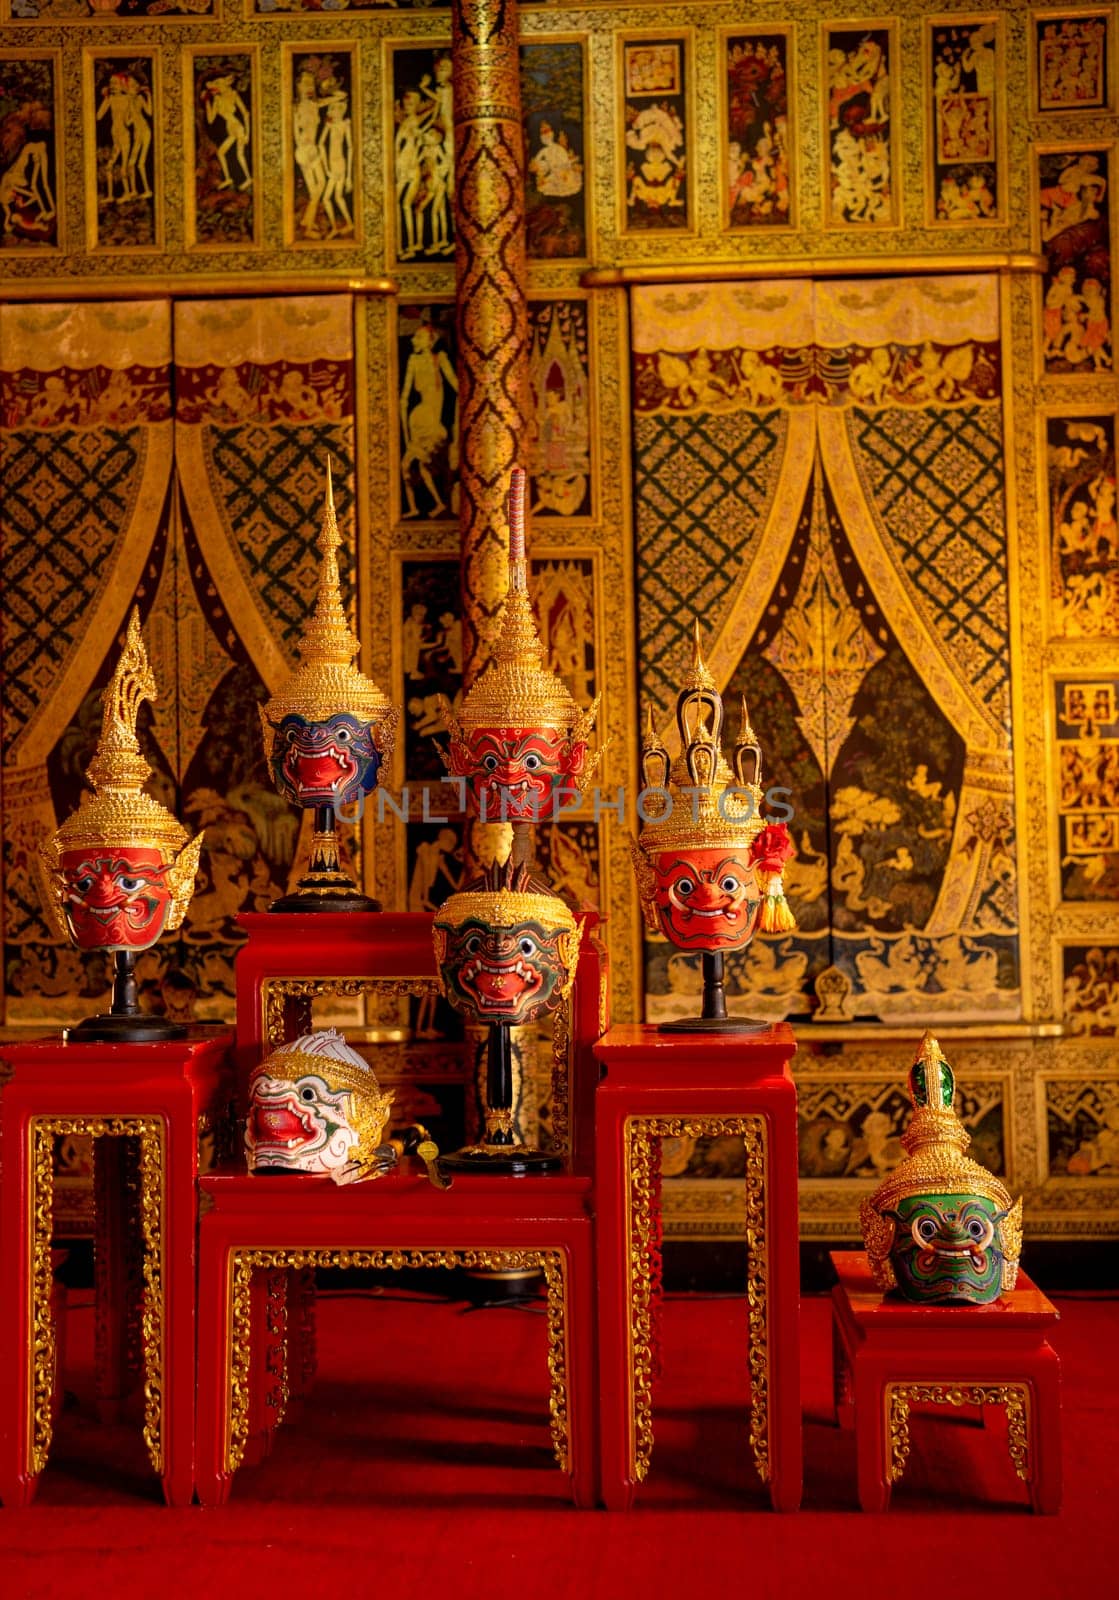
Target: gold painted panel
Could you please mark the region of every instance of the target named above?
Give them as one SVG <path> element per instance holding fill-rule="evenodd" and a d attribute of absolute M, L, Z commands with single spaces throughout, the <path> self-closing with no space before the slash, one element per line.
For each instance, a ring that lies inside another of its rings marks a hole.
<path fill-rule="evenodd" d="M 824 183 L 824 228 L 893 228 L 901 222 L 901 163 L 895 111 L 900 65 L 897 22 L 876 19 L 821 23 L 822 82 L 823 149 L 827 152 L 828 175 Z"/>
<path fill-rule="evenodd" d="M 386 127 L 386 172 L 391 174 L 394 197 L 388 251 L 398 264 L 448 262 L 454 253 L 453 195 L 454 183 L 453 68 L 449 40 L 417 46 L 398 43 L 386 46 L 384 88 Z"/>
<path fill-rule="evenodd" d="M 1102 675 L 1093 679 L 1056 677 L 1051 684 L 1053 718 L 1055 723 L 1057 850 L 1059 894 L 1061 901 L 1091 905 L 1114 904 L 1119 898 L 1119 678 Z"/>
<path fill-rule="evenodd" d="M 633 234 L 688 233 L 694 228 L 695 169 L 691 78 L 694 38 L 691 30 L 675 33 L 618 33 L 616 44 L 619 87 L 617 147 L 620 232 Z"/>
<path fill-rule="evenodd" d="M 0 55 L 0 99 L 3 136 L 0 145 L 0 252 L 19 250 L 40 253 L 60 250 L 64 244 L 61 181 L 63 166 L 61 100 L 61 50 L 1 50 Z"/>
<path fill-rule="evenodd" d="M 1119 529 L 1116 518 L 1116 412 L 1083 409 L 1042 415 L 1040 452 L 1045 462 L 1049 564 L 1047 594 L 1049 637 L 1060 639 L 1104 639 L 1119 636 Z"/>
<path fill-rule="evenodd" d="M 282 79 L 284 147 L 283 168 L 284 244 L 295 249 L 304 246 L 345 246 L 362 242 L 361 162 L 354 155 L 362 149 L 359 99 L 360 67 L 358 44 L 343 46 L 321 40 L 283 45 Z"/>
<path fill-rule="evenodd" d="M 717 81 L 719 112 L 720 208 L 723 228 L 730 231 L 796 227 L 797 223 L 797 139 L 795 66 L 797 34 L 791 25 L 721 28 L 717 36 Z"/>
<path fill-rule="evenodd" d="M 1115 11 L 1112 5 L 1031 12 L 1029 18 L 1031 37 L 1029 42 L 1031 107 L 1035 114 L 1073 115 L 1115 110 Z"/>
<path fill-rule="evenodd" d="M 183 48 L 183 103 L 185 114 L 185 244 L 187 249 L 229 249 L 258 247 L 261 235 L 260 90 L 258 46 L 226 51 L 195 45 Z"/>
<path fill-rule="evenodd" d="M 977 15 L 954 14 L 926 20 L 924 39 L 925 106 L 929 136 L 926 193 L 927 225 L 953 228 L 1002 222 L 1006 214 L 1006 122 L 1005 113 L 1006 45 L 1003 18 L 997 12 Z"/>
<path fill-rule="evenodd" d="M 1115 371 L 1112 261 L 1114 253 L 1110 188 L 1115 166 L 1116 146 L 1091 142 L 1074 146 L 1035 146 L 1036 196 L 1035 229 L 1047 265 L 1040 287 L 1042 302 L 1039 349 L 1042 371 L 1047 376 L 1082 377 Z"/>
<path fill-rule="evenodd" d="M 120 46 L 82 51 L 85 106 L 85 190 L 88 251 L 105 254 L 162 250 L 163 244 L 164 123 L 158 53 L 150 49 L 123 50 Z"/>

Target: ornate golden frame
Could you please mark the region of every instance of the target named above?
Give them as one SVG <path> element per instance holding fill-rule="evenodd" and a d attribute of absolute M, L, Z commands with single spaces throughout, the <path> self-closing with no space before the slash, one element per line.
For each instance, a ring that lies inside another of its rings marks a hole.
<path fill-rule="evenodd" d="M 369 1270 L 442 1267 L 498 1272 L 541 1271 L 546 1283 L 547 1363 L 550 1382 L 549 1413 L 553 1450 L 561 1472 L 570 1473 L 569 1330 L 566 1255 L 562 1249 L 482 1248 L 419 1248 L 409 1247 L 356 1249 L 321 1247 L 230 1248 L 227 1263 L 230 1314 L 226 1430 L 223 1452 L 226 1470 L 234 1472 L 243 1459 L 248 1438 L 251 1392 L 251 1286 L 253 1269 L 358 1268 Z M 281 1408 L 287 1399 L 286 1340 L 281 1385 Z"/>
<path fill-rule="evenodd" d="M 52 1397 L 57 1344 L 51 1314 L 51 1250 L 54 1182 L 53 1142 L 56 1135 L 135 1137 L 139 1140 L 139 1189 L 142 1247 L 143 1309 L 139 1325 L 144 1368 L 144 1440 L 156 1475 L 163 1474 L 162 1418 L 164 1369 L 164 1172 L 165 1122 L 159 1115 L 73 1116 L 31 1116 L 28 1126 L 30 1171 L 28 1347 L 31 1363 L 28 1451 L 29 1473 L 36 1475 L 46 1466 L 52 1435 Z"/>
<path fill-rule="evenodd" d="M 759 1114 L 735 1116 L 633 1116 L 625 1121 L 625 1214 L 628 1381 L 631 1424 L 629 1472 L 635 1482 L 645 1481 L 651 1461 L 654 1440 L 652 1397 L 654 1374 L 653 1254 L 658 1248 L 656 1225 L 661 1139 L 682 1137 L 742 1137 L 746 1147 L 746 1189 L 745 1234 L 748 1253 L 746 1288 L 750 1390 L 749 1442 L 758 1476 L 764 1484 L 770 1481 L 769 1422 L 769 1380 L 770 1370 L 768 1196 L 769 1155 L 765 1117 Z"/>
<path fill-rule="evenodd" d="M 362 91 L 361 36 L 345 34 L 340 38 L 321 35 L 316 38 L 282 42 L 280 52 L 280 102 L 282 209 L 282 248 L 297 252 L 319 249 L 333 251 L 362 249 L 365 243 L 365 197 L 363 192 Z M 348 200 L 354 226 L 350 234 L 332 239 L 300 239 L 295 232 L 295 162 L 293 147 L 294 64 L 297 56 L 321 54 L 327 48 L 350 57 L 349 113 L 353 154 L 353 187 Z"/>
<path fill-rule="evenodd" d="M 921 46 L 922 112 L 924 126 L 924 226 L 946 233 L 966 228 L 986 229 L 1005 227 L 1008 219 L 1007 193 L 1009 181 L 1009 148 L 1007 132 L 1007 42 L 1004 13 L 979 10 L 974 13 L 946 13 L 928 16 L 923 19 Z M 994 165 L 996 169 L 999 197 L 995 216 L 954 221 L 938 219 L 936 213 L 935 175 L 937 130 L 932 68 L 932 36 L 935 28 L 943 26 L 962 26 L 972 23 L 994 25 L 996 32 L 998 72 L 995 94 L 994 121 Z"/>
<path fill-rule="evenodd" d="M 1026 22 L 1026 49 L 1028 65 L 1028 112 L 1031 117 L 1056 118 L 1099 118 L 1115 112 L 1117 103 L 1116 77 L 1119 72 L 1119 44 L 1117 38 L 1119 23 L 1113 6 L 1105 1 L 1101 4 L 1060 8 L 1044 8 L 1028 11 Z M 1040 102 L 1040 85 L 1038 71 L 1037 28 L 1039 24 L 1085 19 L 1104 16 L 1107 22 L 1104 67 L 1107 90 L 1105 104 L 1081 109 L 1074 106 L 1043 107 Z"/>
<path fill-rule="evenodd" d="M 81 54 L 83 111 L 84 198 L 86 211 L 86 251 L 90 256 L 100 258 L 128 255 L 150 257 L 166 253 L 168 135 L 163 92 L 163 52 L 158 44 L 137 42 L 134 47 L 127 38 L 117 43 L 107 45 L 83 46 Z M 151 244 L 101 245 L 98 240 L 97 107 L 95 103 L 95 62 L 124 57 L 145 58 L 150 66 L 152 103 L 151 125 L 153 132 L 152 151 L 154 238 Z"/>
<path fill-rule="evenodd" d="M 1029 1430 L 1030 1426 L 1030 1391 L 1027 1383 L 1009 1383 L 996 1385 L 921 1383 L 886 1383 L 883 1394 L 884 1420 L 889 1456 L 886 1469 L 888 1482 L 892 1484 L 903 1476 L 910 1451 L 909 1415 L 911 1403 L 931 1403 L 958 1407 L 965 1404 L 980 1406 L 1000 1405 L 1006 1408 L 1008 1422 L 1008 1451 L 1017 1476 L 1025 1482 L 1030 1478 Z"/>
<path fill-rule="evenodd" d="M 66 253 L 67 239 L 67 218 L 64 204 L 66 175 L 65 152 L 64 102 L 62 89 L 63 53 L 61 49 L 29 49 L 0 46 L 0 60 L 49 61 L 53 68 L 54 90 L 52 108 L 55 155 L 53 179 L 55 187 L 55 205 L 58 243 L 54 245 L 38 245 L 30 248 L 28 253 L 36 258 L 44 258 L 49 262 Z M 11 250 L 0 253 L 0 261 L 8 261 L 18 252 Z"/>
<path fill-rule="evenodd" d="M 696 37 L 693 28 L 675 26 L 672 14 L 666 14 L 663 27 L 647 26 L 640 29 L 619 29 L 613 37 L 616 84 L 615 176 L 616 200 L 615 223 L 618 238 L 624 245 L 634 240 L 653 239 L 662 242 L 692 239 L 696 235 L 699 203 L 696 146 L 697 141 L 695 80 L 696 62 Z M 682 96 L 685 108 L 684 153 L 687 195 L 683 228 L 631 228 L 628 224 L 625 174 L 627 157 L 626 152 L 624 113 L 626 98 L 626 52 L 630 46 L 661 41 L 680 46 L 681 84 L 676 92 Z"/>
<path fill-rule="evenodd" d="M 845 236 L 851 239 L 861 236 L 873 237 L 905 227 L 905 183 L 906 139 L 901 114 L 901 96 L 899 92 L 902 77 L 901 32 L 897 16 L 868 17 L 862 14 L 851 17 L 830 14 L 820 19 L 818 30 L 818 79 L 820 142 L 820 193 L 821 213 L 820 230 L 824 235 Z M 891 196 L 890 215 L 886 221 L 849 223 L 833 215 L 828 77 L 827 65 L 830 35 L 840 32 L 850 33 L 874 29 L 888 34 L 890 94 L 889 115 L 890 126 L 889 145 Z"/>
<path fill-rule="evenodd" d="M 718 172 L 720 229 L 734 238 L 760 236 L 766 238 L 794 233 L 799 229 L 799 115 L 797 73 L 798 40 L 796 24 L 751 15 L 738 24 L 719 26 L 715 33 L 715 42 Z M 763 35 L 782 35 L 786 41 L 786 137 L 789 165 L 790 202 L 788 215 L 784 223 L 736 225 L 731 223 L 727 177 L 729 149 L 727 63 L 728 48 L 732 38 L 755 37 Z"/>
<path fill-rule="evenodd" d="M 198 43 L 184 45 L 181 56 L 183 124 L 185 129 L 183 183 L 184 219 L 184 247 L 187 252 L 249 251 L 260 250 L 262 242 L 262 176 L 260 99 L 261 89 L 260 45 L 247 43 L 225 44 L 221 39 L 212 44 Z M 196 232 L 196 192 L 195 175 L 199 132 L 196 121 L 194 94 L 194 62 L 199 56 L 242 55 L 249 57 L 251 85 L 250 139 L 258 155 L 249 159 L 253 174 L 253 236 L 250 241 L 238 244 L 199 242 Z"/>

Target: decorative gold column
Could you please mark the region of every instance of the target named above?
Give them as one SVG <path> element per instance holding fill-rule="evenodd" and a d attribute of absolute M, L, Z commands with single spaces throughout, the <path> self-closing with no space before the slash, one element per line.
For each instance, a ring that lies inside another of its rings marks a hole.
<path fill-rule="evenodd" d="M 525 210 L 517 0 L 452 0 L 454 82 L 457 364 L 460 443 L 459 516 L 463 636 L 463 687 L 468 689 L 490 659 L 508 582 L 508 517 L 506 503 L 511 467 L 525 465 L 530 405 L 524 228 Z M 486 857 L 508 848 L 507 824 L 465 825 L 464 853 L 468 862 L 484 866 Z M 514 1105 L 524 1118 L 522 1052 L 529 1044 L 530 1029 L 514 1029 L 513 1078 Z M 467 1028 L 468 1046 L 474 1050 L 479 1091 L 485 1080 L 485 1059 L 478 1030 Z M 525 1135 L 515 1114 L 515 1133 Z"/>
<path fill-rule="evenodd" d="M 453 0 L 456 270 L 460 449 L 459 476 L 464 688 L 468 688 L 487 662 L 506 589 L 508 521 L 505 502 L 511 466 L 524 460 L 529 418 L 527 307 L 525 281 L 523 138 L 520 85 L 518 8 L 514 0 Z"/>

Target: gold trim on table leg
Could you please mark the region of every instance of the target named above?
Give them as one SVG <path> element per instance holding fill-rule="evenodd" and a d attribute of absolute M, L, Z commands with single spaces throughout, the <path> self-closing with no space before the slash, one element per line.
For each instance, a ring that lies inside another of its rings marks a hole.
<path fill-rule="evenodd" d="M 31 1140 L 30 1251 L 31 1306 L 30 1313 L 31 1388 L 29 1470 L 36 1475 L 46 1466 L 52 1435 L 52 1402 L 56 1344 L 50 1305 L 53 1281 L 51 1258 L 53 1198 L 53 1143 L 55 1136 L 136 1137 L 139 1142 L 140 1209 L 144 1293 L 141 1332 L 145 1379 L 144 1440 L 156 1475 L 163 1474 L 162 1424 L 164 1351 L 163 1290 L 164 1120 L 158 1116 L 33 1116 L 28 1127 Z"/>
<path fill-rule="evenodd" d="M 898 1383 L 885 1385 L 885 1408 L 888 1449 L 887 1479 L 891 1484 L 903 1477 L 910 1450 L 909 1412 L 911 1403 L 926 1403 L 952 1405 L 1000 1405 L 1006 1408 L 1008 1425 L 1008 1451 L 1017 1476 L 1025 1482 L 1030 1478 L 1029 1437 L 1029 1389 L 1026 1383 L 1011 1383 L 999 1385 Z"/>
<path fill-rule="evenodd" d="M 732 1117 L 710 1116 L 681 1117 L 659 1116 L 626 1118 L 625 1154 L 628 1327 L 628 1366 L 631 1389 L 630 1473 L 635 1482 L 643 1482 L 649 1470 L 654 1439 L 652 1413 L 653 1361 L 652 1253 L 658 1248 L 654 1218 L 655 1160 L 659 1160 L 659 1141 L 667 1137 L 742 1137 L 746 1147 L 746 1202 L 748 1356 L 751 1390 L 749 1441 L 759 1479 L 768 1484 L 771 1474 L 769 1450 L 769 1337 L 767 1195 L 768 1155 L 764 1117 L 758 1114 Z"/>
<path fill-rule="evenodd" d="M 502 1272 L 534 1270 L 544 1273 L 547 1295 L 547 1363 L 550 1382 L 549 1415 L 553 1450 L 561 1472 L 570 1473 L 569 1337 L 567 1260 L 563 1249 L 445 1249 L 433 1248 L 359 1249 L 278 1247 L 262 1249 L 234 1248 L 229 1251 L 230 1320 L 229 1339 L 229 1421 L 225 1452 L 226 1469 L 232 1474 L 242 1462 L 249 1437 L 251 1366 L 251 1287 L 253 1270 L 310 1267 L 357 1268 L 368 1270 L 439 1267 Z"/>

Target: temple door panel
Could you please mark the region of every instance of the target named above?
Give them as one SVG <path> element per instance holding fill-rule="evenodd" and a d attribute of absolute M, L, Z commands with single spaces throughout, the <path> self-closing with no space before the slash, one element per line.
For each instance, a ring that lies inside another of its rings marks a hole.
<path fill-rule="evenodd" d="M 345 585 L 352 594 L 355 569 L 353 301 L 351 296 L 0 306 L 0 461 L 5 489 L 0 524 L 0 571 L 5 599 L 3 696 L 0 711 L 3 756 L 4 1022 L 62 1024 L 103 1006 L 110 978 L 108 965 L 58 942 L 45 920 L 37 847 L 78 803 L 101 726 L 100 697 L 118 656 L 129 609 L 137 601 L 160 696 L 141 712 L 140 730 L 156 796 L 206 836 L 194 899 L 185 928 L 141 956 L 139 976 L 154 1005 L 175 1017 L 231 1017 L 237 912 L 263 909 L 298 869 L 299 819 L 273 790 L 264 764 L 257 707 L 295 665 L 300 626 L 315 596 L 326 454 L 333 457 Z"/>
<path fill-rule="evenodd" d="M 1010 708 L 1009 613 L 997 281 L 976 276 L 879 281 L 800 281 L 634 290 L 632 325 L 641 684 L 664 726 L 688 657 L 691 616 L 701 617 L 708 662 L 732 704 L 744 693 L 766 757 L 771 813 L 790 805 L 798 857 L 784 876 L 799 930 L 728 959 L 728 989 L 745 997 L 740 1006 L 770 1017 L 805 1014 L 822 973 L 849 988 L 847 1015 L 902 1024 L 1013 1018 L 1021 1015 Z M 699 980 L 691 957 L 651 940 L 646 947 L 647 1016 L 655 1020 L 682 1012 Z"/>

